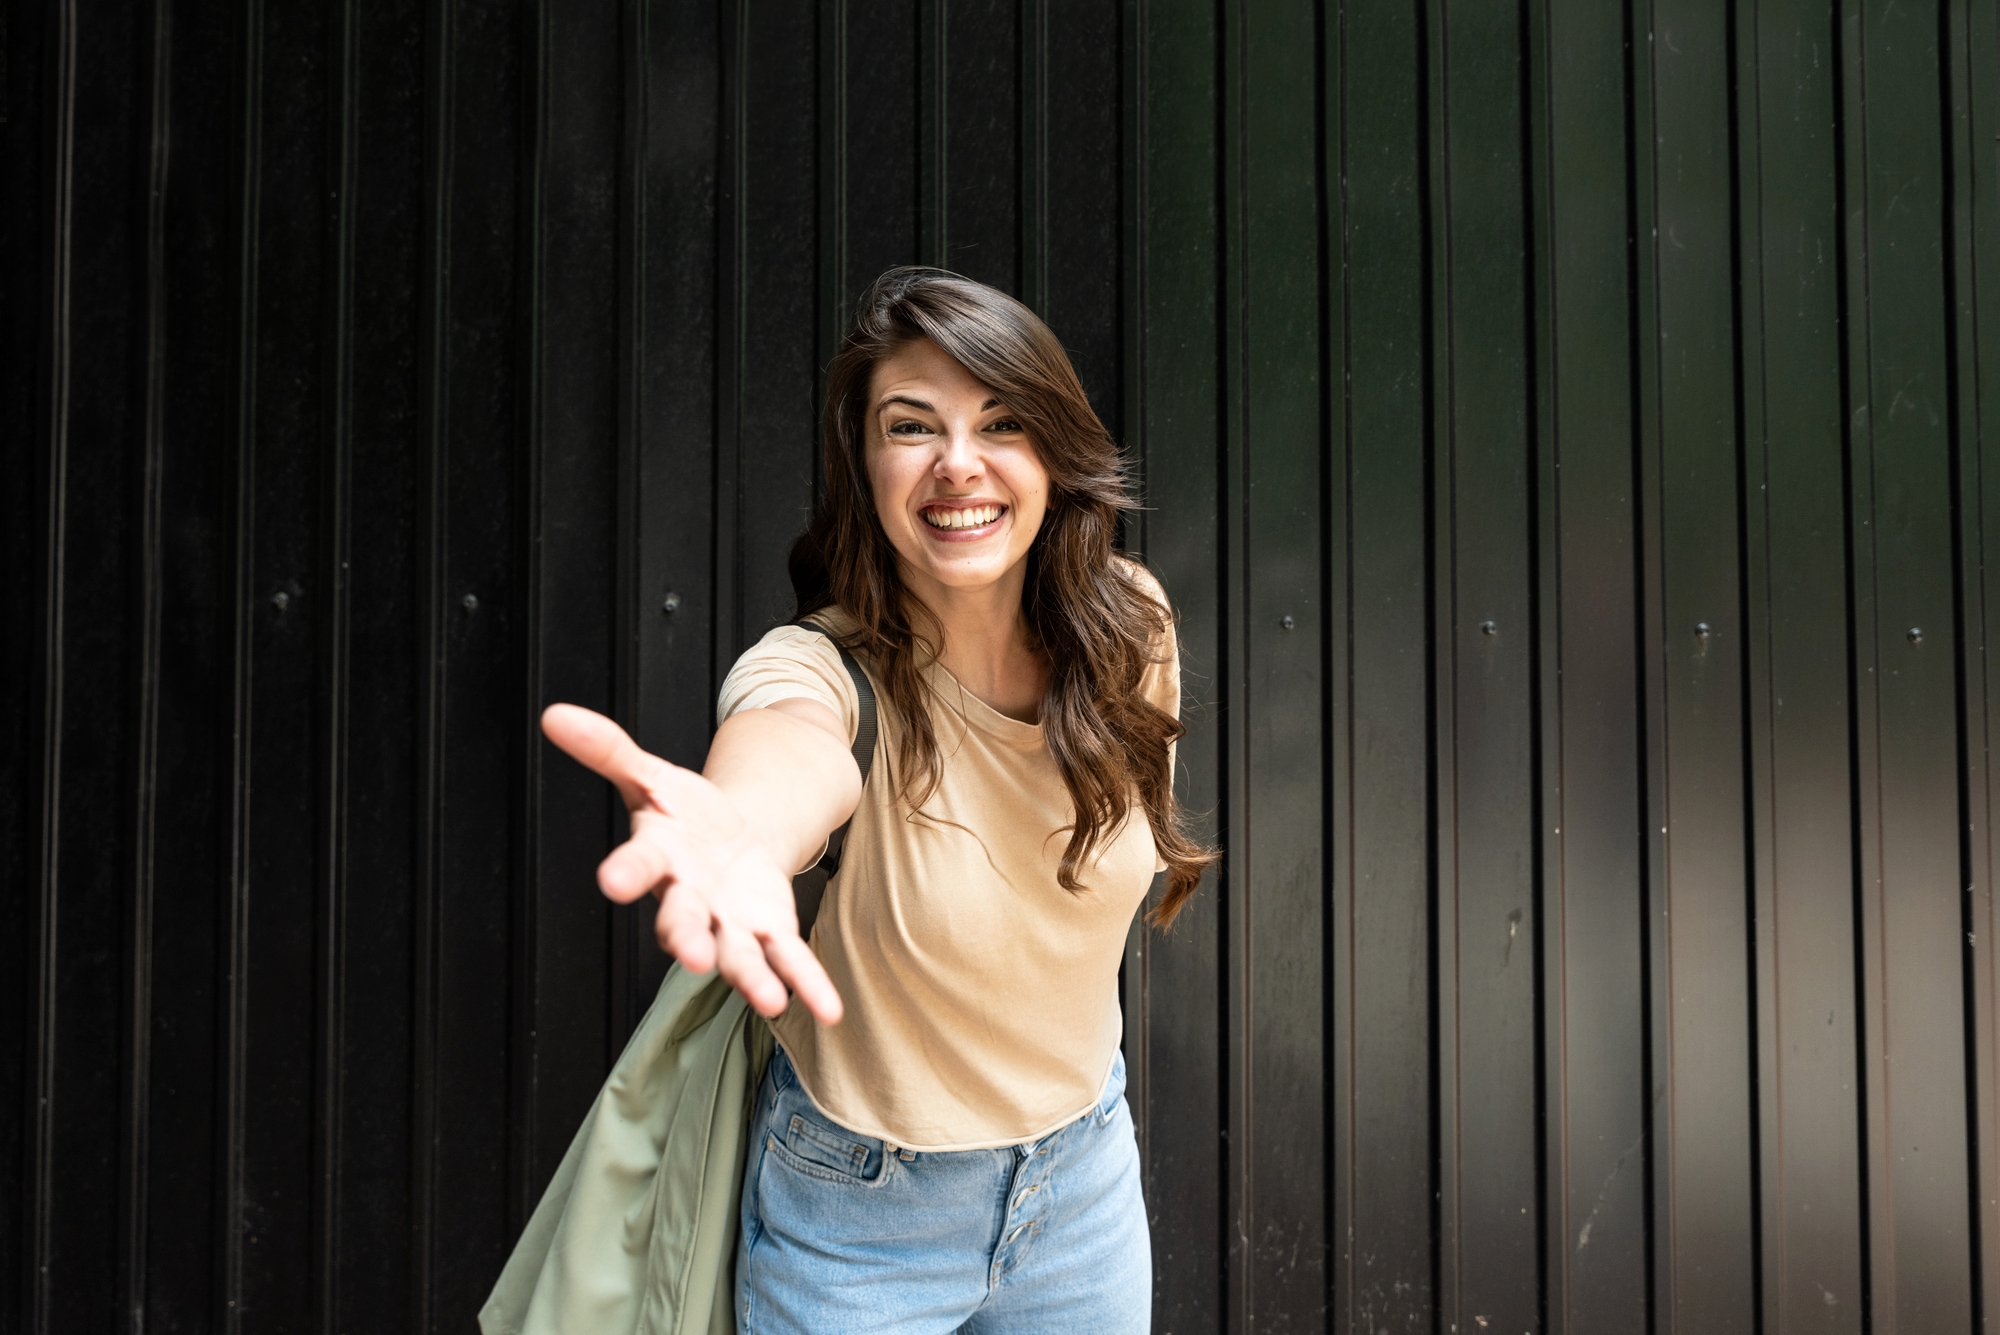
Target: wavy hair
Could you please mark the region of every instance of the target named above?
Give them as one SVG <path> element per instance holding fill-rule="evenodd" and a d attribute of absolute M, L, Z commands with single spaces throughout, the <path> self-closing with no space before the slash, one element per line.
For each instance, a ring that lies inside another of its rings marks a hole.
<path fill-rule="evenodd" d="M 1026 306 L 993 288 L 941 270 L 903 266 L 887 271 L 867 291 L 828 371 L 824 412 L 825 489 L 791 555 L 790 570 L 801 617 L 837 605 L 859 623 L 848 647 L 869 657 L 904 725 L 897 754 L 903 797 L 917 808 L 935 791 L 940 762 L 922 665 L 941 652 L 941 630 L 927 608 L 904 590 L 894 549 L 877 517 L 866 465 L 871 383 L 878 363 L 912 341 L 929 339 L 995 394 L 1021 423 L 1050 479 L 1049 509 L 1028 554 L 1023 606 L 1029 632 L 1049 662 L 1050 676 L 1040 715 L 1046 740 L 1071 797 L 1076 817 L 1057 874 L 1063 888 L 1080 891 L 1079 870 L 1127 818 L 1135 788 L 1169 874 L 1166 892 L 1148 915 L 1158 926 L 1170 925 L 1218 854 L 1195 839 L 1173 794 L 1168 747 L 1185 732 L 1179 721 L 1143 698 L 1136 688 L 1167 638 L 1171 614 L 1113 548 L 1119 515 L 1132 508 L 1125 460 L 1092 408 L 1060 341 Z"/>

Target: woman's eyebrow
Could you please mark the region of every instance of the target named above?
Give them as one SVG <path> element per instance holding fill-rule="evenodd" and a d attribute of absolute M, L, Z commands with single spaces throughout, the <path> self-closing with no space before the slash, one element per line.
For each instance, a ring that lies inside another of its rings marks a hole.
<path fill-rule="evenodd" d="M 892 404 L 902 404 L 922 412 L 931 413 L 935 411 L 931 404 L 904 395 L 892 395 L 885 398 L 878 407 L 878 411 L 884 410 Z"/>

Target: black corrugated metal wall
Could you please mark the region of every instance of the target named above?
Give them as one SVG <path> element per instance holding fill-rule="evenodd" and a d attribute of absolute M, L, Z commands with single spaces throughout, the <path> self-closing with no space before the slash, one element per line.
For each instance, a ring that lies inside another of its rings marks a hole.
<path fill-rule="evenodd" d="M 1775 0 L 1463 0 L 1347 5 L 1149 0 L 601 0 L 10 6 L 4 58 L 4 729 L 0 753 L 0 1330 L 463 1330 L 661 967 L 644 922 L 600 901 L 589 872 L 621 824 L 601 785 L 538 745 L 532 718 L 552 698 L 608 708 L 670 758 L 699 760 L 718 674 L 790 602 L 782 555 L 811 495 L 817 374 L 859 287 L 892 262 L 940 262 L 1024 295 L 1064 336 L 1105 419 L 1136 451 L 1150 508 L 1130 530 L 1181 606 L 1191 694 L 1185 789 L 1229 850 L 1223 873 L 1170 936 L 1135 939 L 1126 972 L 1133 1099 L 1145 1144 L 1161 1331 L 1948 1332 L 1978 1329 L 2000 1289 L 1992 763 L 1986 537 L 2000 541 L 2000 475 L 1981 406 L 1998 379 L 2000 51 L 1993 5 Z"/>

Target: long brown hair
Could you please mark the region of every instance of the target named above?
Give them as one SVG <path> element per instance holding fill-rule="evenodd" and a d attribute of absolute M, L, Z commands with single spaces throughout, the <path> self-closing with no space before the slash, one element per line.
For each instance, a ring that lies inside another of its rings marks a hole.
<path fill-rule="evenodd" d="M 912 341 L 928 338 L 995 394 L 1023 426 L 1051 480 L 1048 510 L 1028 555 L 1023 607 L 1028 629 L 1052 669 L 1040 714 L 1045 739 L 1072 798 L 1076 818 L 1058 869 L 1059 883 L 1072 892 L 1082 889 L 1077 871 L 1128 816 L 1135 785 L 1169 876 L 1166 892 L 1149 916 L 1162 927 L 1174 919 L 1217 854 L 1191 835 L 1173 793 L 1167 748 L 1185 732 L 1180 722 L 1139 695 L 1140 678 L 1168 641 L 1171 615 L 1113 548 L 1119 514 L 1131 508 L 1125 460 L 1092 408 L 1059 340 L 1027 307 L 996 289 L 944 271 L 906 266 L 885 272 L 868 290 L 828 371 L 824 418 L 825 490 L 790 558 L 799 617 L 836 605 L 860 623 L 849 647 L 870 657 L 903 724 L 898 752 L 903 796 L 916 808 L 934 791 L 940 765 L 926 697 L 923 663 L 942 651 L 936 620 L 903 588 L 893 547 L 877 517 L 866 465 L 871 379 L 879 362 Z"/>

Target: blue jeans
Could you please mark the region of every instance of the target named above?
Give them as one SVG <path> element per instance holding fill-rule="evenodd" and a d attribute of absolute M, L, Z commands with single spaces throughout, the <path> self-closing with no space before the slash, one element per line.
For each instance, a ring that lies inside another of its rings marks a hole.
<path fill-rule="evenodd" d="M 1150 1243 L 1121 1055 L 1095 1109 L 1036 1142 L 997 1149 L 917 1153 L 843 1129 L 816 1110 L 782 1049 L 770 1061 L 751 1122 L 736 1278 L 738 1329 L 746 1335 L 830 1335 L 863 1332 L 990 1335 L 1057 1331 L 1080 1335 L 1148 1331 L 1151 1303 Z"/>

